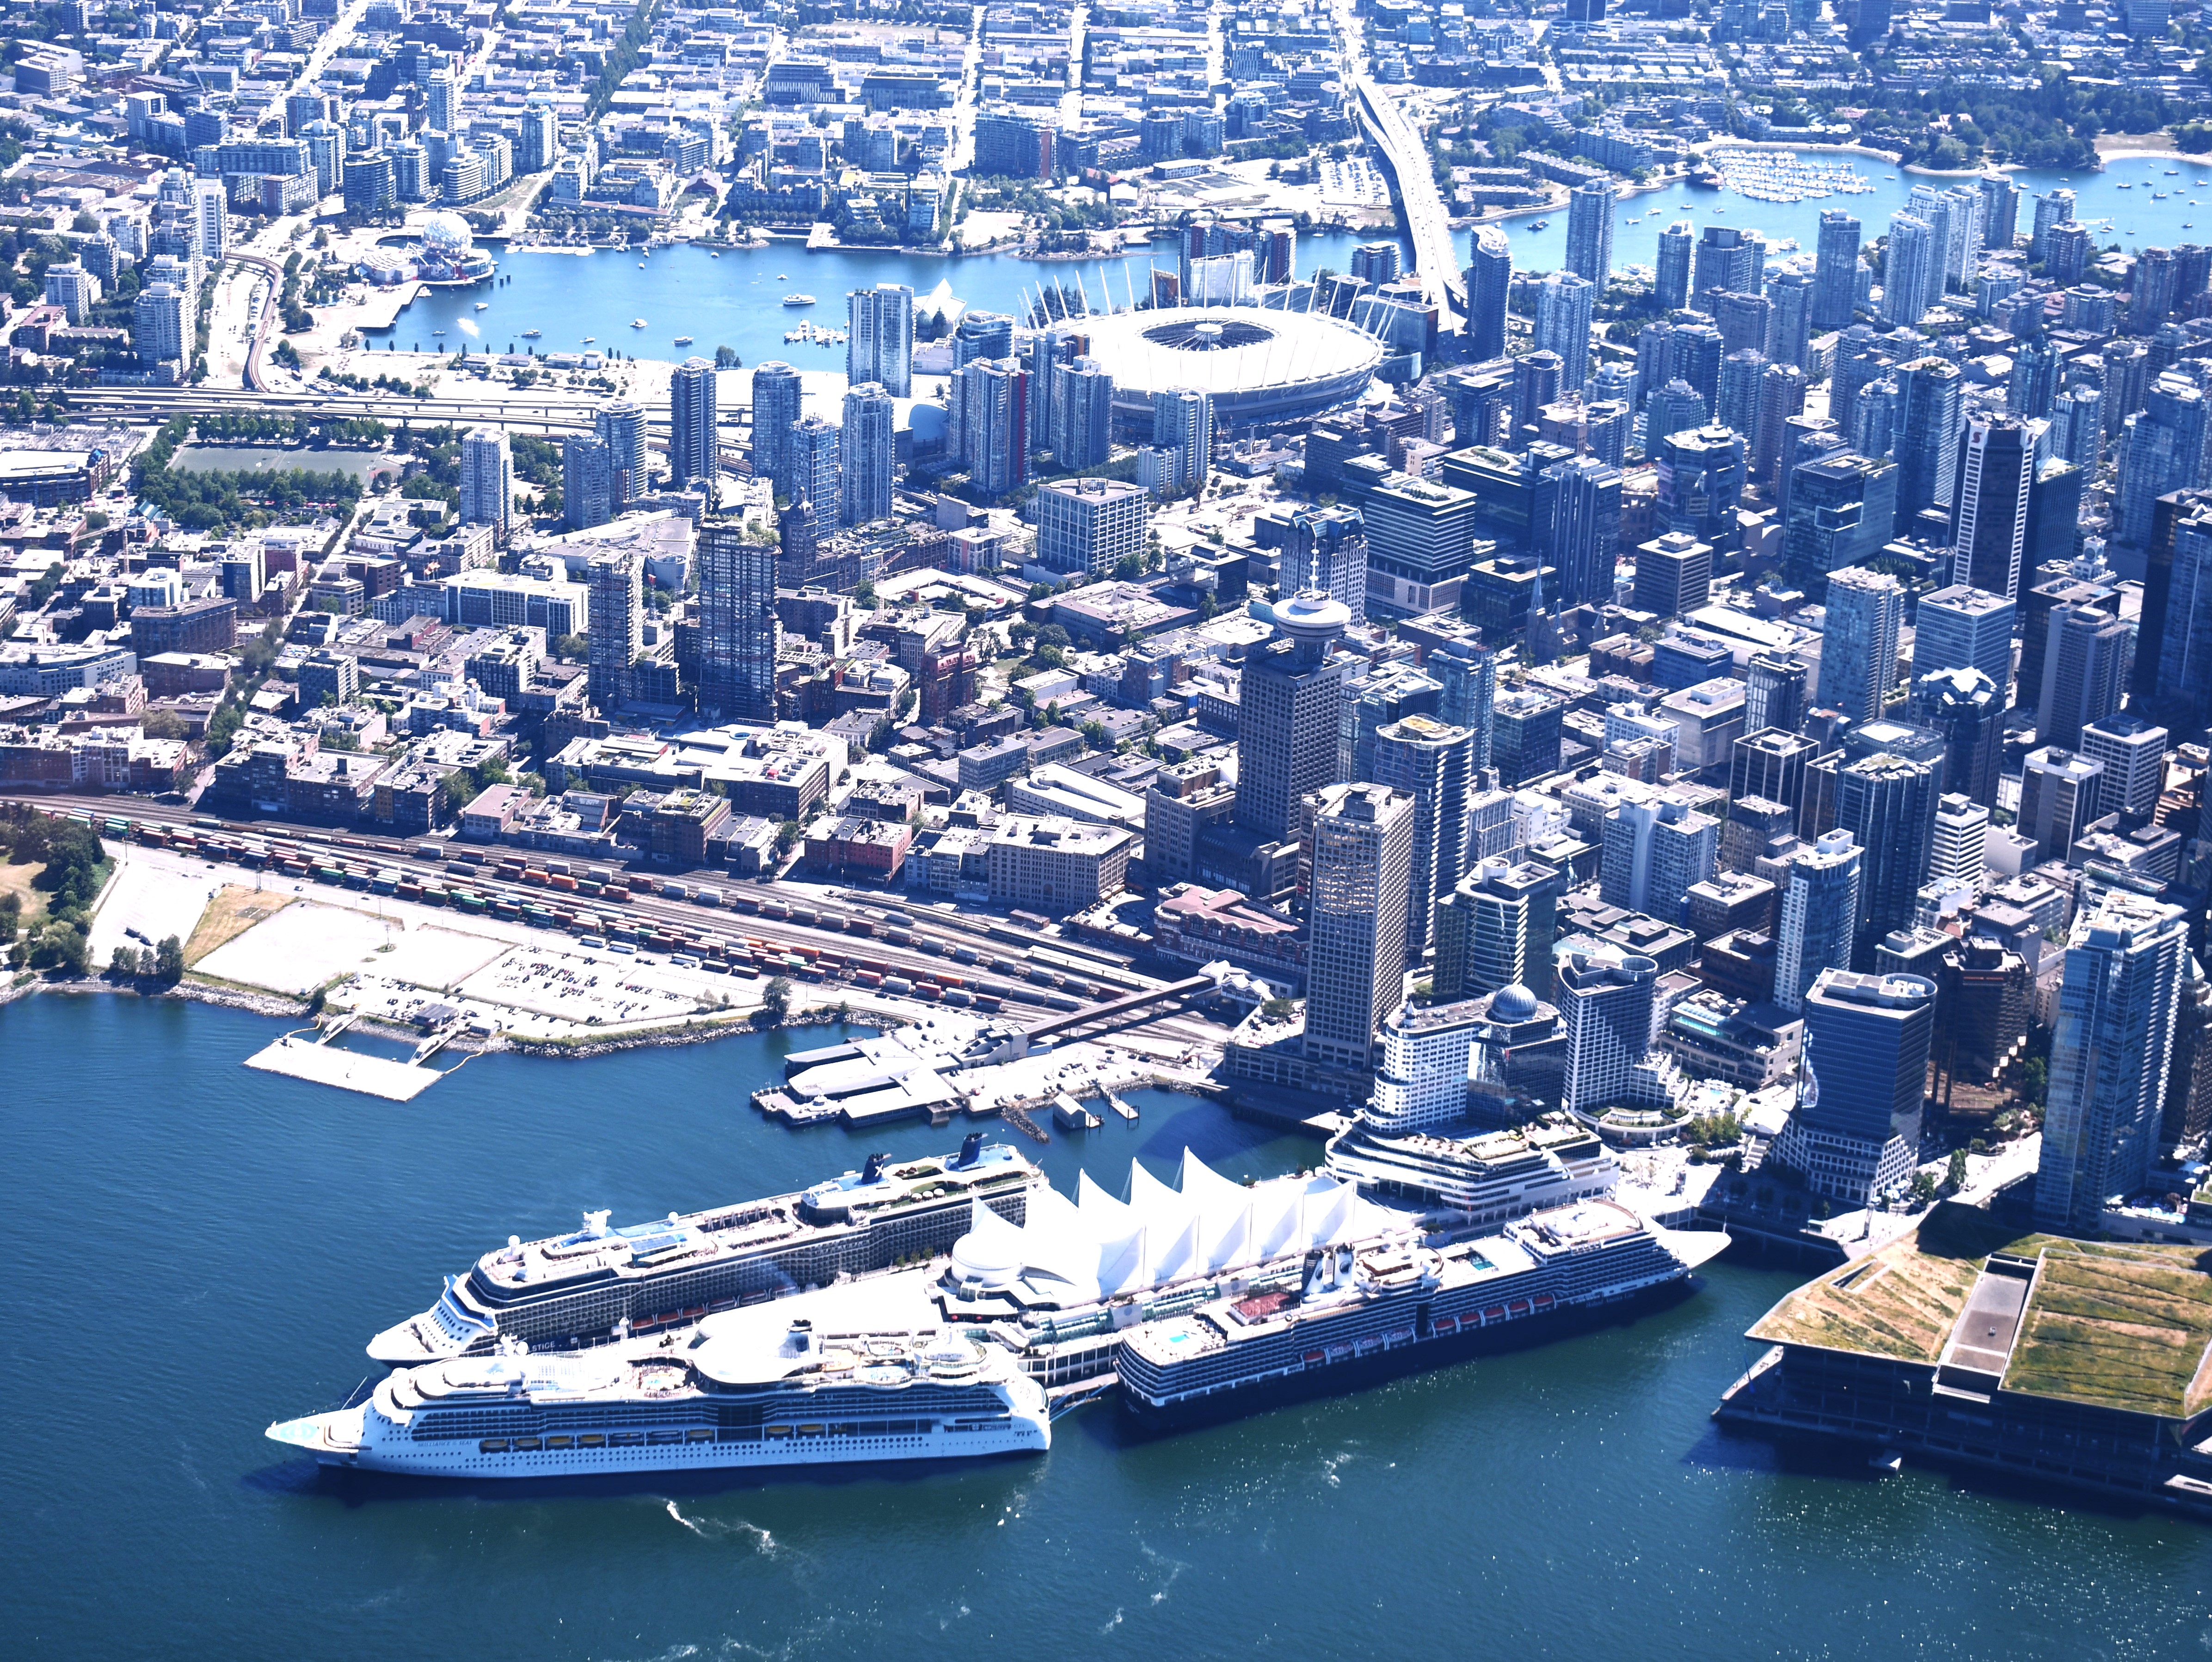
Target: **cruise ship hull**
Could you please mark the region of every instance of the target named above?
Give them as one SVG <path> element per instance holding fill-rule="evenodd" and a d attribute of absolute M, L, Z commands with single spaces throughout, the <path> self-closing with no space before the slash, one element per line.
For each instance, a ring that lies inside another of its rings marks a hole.
<path fill-rule="evenodd" d="M 363 1435 L 363 1410 L 355 1408 L 297 1420 L 270 1428 L 271 1439 L 299 1447 L 324 1466 L 434 1479 L 538 1479 L 627 1474 L 690 1472 L 983 1459 L 1042 1453 L 1049 1446 L 1048 1416 L 1042 1411 L 965 1429 L 938 1428 L 917 1435 L 848 1434 L 829 1427 L 796 1428 L 788 1437 L 585 1447 L 547 1447 L 556 1438 L 495 1440 L 509 1445 L 504 1449 L 486 1449 L 482 1440 L 415 1443 L 404 1438 L 384 1440 Z M 538 1447 L 516 1449 L 516 1441 L 536 1442 Z"/>
<path fill-rule="evenodd" d="M 1482 1356 L 1537 1348 L 1581 1333 L 1623 1324 L 1686 1301 L 1698 1288 L 1695 1279 L 1686 1277 L 1590 1302 L 1517 1316 L 1469 1331 L 1419 1337 L 1363 1351 L 1355 1344 L 1309 1344 L 1288 1370 L 1239 1380 L 1202 1393 L 1157 1401 L 1125 1385 L 1119 1392 L 1124 1419 L 1146 1433 L 1166 1433 L 1226 1422 L 1297 1403 L 1353 1393 L 1409 1375 L 1455 1365 Z M 1305 1359 L 1317 1350 L 1322 1359 L 1316 1363 Z"/>

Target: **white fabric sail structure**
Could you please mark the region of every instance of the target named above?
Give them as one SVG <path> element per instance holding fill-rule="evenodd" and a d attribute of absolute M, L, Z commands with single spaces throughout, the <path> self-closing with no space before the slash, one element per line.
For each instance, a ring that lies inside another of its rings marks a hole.
<path fill-rule="evenodd" d="M 1323 1176 L 1285 1176 L 1246 1186 L 1222 1176 L 1187 1149 L 1173 1189 L 1133 1161 L 1126 1201 L 1112 1197 L 1085 1173 L 1079 1175 L 1074 1201 L 1048 1187 L 1031 1192 L 1024 1226 L 1012 1225 L 979 1201 L 973 1204 L 970 1229 L 952 1247 L 953 1279 L 977 1291 L 1022 1289 L 1041 1302 L 1077 1305 L 1268 1262 L 1318 1247 L 1372 1238 L 1407 1226 L 1403 1216 L 1362 1200 L 1353 1185 Z"/>

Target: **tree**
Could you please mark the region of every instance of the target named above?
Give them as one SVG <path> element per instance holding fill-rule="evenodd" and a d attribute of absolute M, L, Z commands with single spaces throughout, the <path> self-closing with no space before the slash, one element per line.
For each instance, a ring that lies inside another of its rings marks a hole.
<path fill-rule="evenodd" d="M 185 966 L 182 943 L 178 936 L 172 934 L 162 939 L 155 950 L 155 978 L 166 984 L 173 986 L 183 979 Z"/>
<path fill-rule="evenodd" d="M 133 979 L 137 975 L 139 961 L 136 949 L 126 946 L 118 945 L 112 949 L 107 973 L 112 979 L 122 981 Z"/>
<path fill-rule="evenodd" d="M 790 980 L 784 976 L 777 976 L 769 980 L 763 991 L 762 1008 L 775 1022 L 781 1023 L 787 1018 L 793 988 Z"/>
<path fill-rule="evenodd" d="M 1954 1149 L 1950 1156 L 1942 1191 L 1947 1193 L 1956 1193 L 1965 1187 L 1968 1178 L 1966 1151 L 1963 1149 Z"/>
<path fill-rule="evenodd" d="M 738 367 L 739 355 L 733 348 L 725 345 L 716 347 L 715 363 L 718 369 L 726 369 Z"/>

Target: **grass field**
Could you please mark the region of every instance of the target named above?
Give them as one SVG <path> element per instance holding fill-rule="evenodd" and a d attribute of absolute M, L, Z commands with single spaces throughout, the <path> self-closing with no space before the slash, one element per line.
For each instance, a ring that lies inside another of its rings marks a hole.
<path fill-rule="evenodd" d="M 184 949 L 187 968 L 219 948 L 293 903 L 294 896 L 227 884 L 209 904 Z"/>
<path fill-rule="evenodd" d="M 27 930 L 33 929 L 45 915 L 47 898 L 45 893 L 32 887 L 32 880 L 43 867 L 37 862 L 0 864 L 0 895 L 13 893 L 18 895 L 21 903 L 21 922 Z"/>
<path fill-rule="evenodd" d="M 1939 1357 L 1988 1253 L 2014 1245 L 2014 1232 L 1971 1208 L 1948 1205 L 1937 1208 L 1918 1230 L 1862 1259 L 1830 1271 L 1788 1296 L 1750 1331 L 1753 1338 L 1814 1345 L 1934 1363 Z"/>

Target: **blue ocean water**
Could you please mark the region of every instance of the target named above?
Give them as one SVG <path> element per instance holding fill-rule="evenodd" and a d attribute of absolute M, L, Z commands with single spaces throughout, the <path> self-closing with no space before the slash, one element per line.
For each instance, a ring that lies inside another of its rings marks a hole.
<path fill-rule="evenodd" d="M 361 1345 L 507 1233 L 544 1234 L 600 1205 L 623 1219 L 793 1187 L 881 1149 L 900 1156 L 949 1147 L 954 1131 L 791 1131 L 761 1120 L 746 1098 L 777 1071 L 785 1040 L 752 1037 L 576 1062 L 483 1057 L 407 1105 L 382 1104 L 240 1067 L 284 1023 L 203 1005 L 45 995 L 0 1007 L 0 1107 L 11 1272 L 0 1285 L 0 1650 L 11 1658 L 640 1659 L 1045 1654 L 1059 1659 L 1561 1657 L 2176 1659 L 2212 1648 L 2212 1530 L 1917 1471 L 1879 1483 L 1856 1463 L 1793 1460 L 1715 1432 L 1707 1412 L 1751 1356 L 1741 1333 L 1794 1277 L 1722 1262 L 1694 1299 L 1624 1326 L 1162 1441 L 1135 1440 L 1099 1408 L 1060 1421 L 1047 1457 L 1013 1464 L 526 1493 L 350 1482 L 321 1475 L 262 1438 L 267 1422 L 338 1398 L 367 1368 Z M 1168 1176 L 1186 1143 L 1232 1177 L 1309 1167 L 1319 1151 L 1189 1099 L 1147 1095 L 1141 1122 L 1054 1138 L 1042 1162 L 1063 1190 L 1080 1167 L 1117 1190 L 1132 1156 Z"/>

